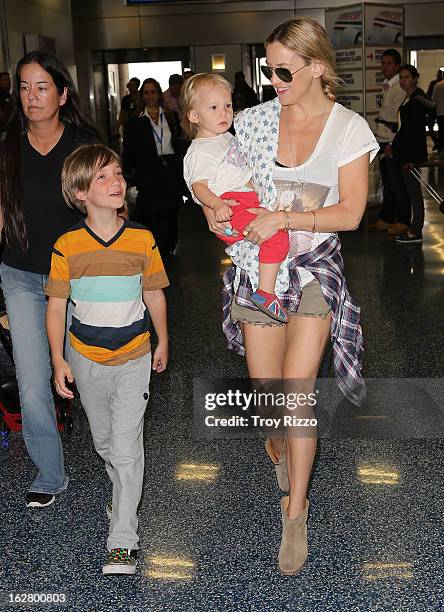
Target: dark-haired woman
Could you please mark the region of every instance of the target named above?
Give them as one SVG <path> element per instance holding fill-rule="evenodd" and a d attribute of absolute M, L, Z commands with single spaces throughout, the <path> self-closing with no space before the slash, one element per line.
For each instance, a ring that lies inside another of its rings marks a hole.
<path fill-rule="evenodd" d="M 100 140 L 97 131 L 86 119 L 71 77 L 65 66 L 54 56 L 40 52 L 32 52 L 24 57 L 18 64 L 15 76 L 13 99 L 14 110 L 1 130 L 0 147 L 0 174 L 2 230 L 5 243 L 0 271 L 1 280 L 10 326 L 21 405 L 24 439 L 28 453 L 38 471 L 27 495 L 26 502 L 27 507 L 45 507 L 53 502 L 56 494 L 64 490 L 68 484 L 64 469 L 62 444 L 58 433 L 51 384 L 51 369 L 45 323 L 46 301 L 44 290 L 50 267 L 51 252 L 55 239 L 78 221 L 79 214 L 66 206 L 61 191 L 61 171 L 65 157 L 80 145 Z"/>
<path fill-rule="evenodd" d="M 392 144 L 392 156 L 398 163 L 399 174 L 401 183 L 405 188 L 410 206 L 408 210 L 399 212 L 399 217 L 406 217 L 407 231 L 396 237 L 396 242 L 400 244 L 422 243 L 422 230 L 424 223 L 424 201 L 420 184 L 412 174 L 411 170 L 427 161 L 427 150 L 426 131 L 427 115 L 434 107 L 435 103 L 427 98 L 425 92 L 417 86 L 419 74 L 414 66 L 407 64 L 401 67 L 399 74 L 399 81 L 401 88 L 406 92 L 406 97 L 398 110 L 398 129 Z"/>
<path fill-rule="evenodd" d="M 173 252 L 178 239 L 177 216 L 183 193 L 182 165 L 180 157 L 180 140 L 181 130 L 178 115 L 164 108 L 161 86 L 154 78 L 148 78 L 143 82 L 141 92 L 144 106 L 144 110 L 140 116 L 132 119 L 128 123 L 125 131 L 123 155 L 124 169 L 127 181 L 136 185 L 138 192 L 134 219 L 147 226 L 153 233 L 163 257 Z"/>

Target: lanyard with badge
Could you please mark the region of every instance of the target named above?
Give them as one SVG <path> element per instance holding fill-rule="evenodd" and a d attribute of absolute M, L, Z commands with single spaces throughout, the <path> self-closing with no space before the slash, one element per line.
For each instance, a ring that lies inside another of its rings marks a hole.
<path fill-rule="evenodd" d="M 160 134 L 159 134 L 152 121 L 152 130 L 155 138 L 158 143 L 159 143 L 160 147 L 160 153 L 159 157 L 163 158 L 163 114 L 161 111 L 159 114 L 160 126 L 161 126 L 160 130 Z M 161 164 L 165 167 L 169 166 L 165 160 L 166 159 L 161 159 Z"/>

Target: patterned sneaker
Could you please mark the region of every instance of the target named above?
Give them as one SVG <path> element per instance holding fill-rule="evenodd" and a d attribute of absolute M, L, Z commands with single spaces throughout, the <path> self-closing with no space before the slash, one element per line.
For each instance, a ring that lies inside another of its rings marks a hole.
<path fill-rule="evenodd" d="M 110 499 L 106 504 L 106 508 L 105 506 L 106 512 L 108 519 L 111 519 L 112 515 L 112 499 Z"/>
<path fill-rule="evenodd" d="M 55 500 L 55 496 L 51 494 L 33 492 L 29 492 L 26 497 L 26 507 L 31 508 L 43 508 L 48 506 L 52 504 Z"/>
<path fill-rule="evenodd" d="M 276 295 L 265 292 L 259 289 L 251 295 L 251 300 L 257 307 L 260 310 L 273 319 L 282 323 L 288 323 L 288 317 L 279 299 Z"/>
<path fill-rule="evenodd" d="M 108 551 L 105 565 L 102 568 L 103 575 L 113 575 L 118 574 L 133 575 L 136 571 L 136 551 L 124 548 L 116 548 Z"/>

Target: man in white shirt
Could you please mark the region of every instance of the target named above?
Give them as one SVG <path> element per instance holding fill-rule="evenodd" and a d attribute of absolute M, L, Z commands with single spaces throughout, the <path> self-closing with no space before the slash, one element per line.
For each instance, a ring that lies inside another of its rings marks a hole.
<path fill-rule="evenodd" d="M 435 109 L 438 124 L 439 132 L 438 147 L 438 151 L 442 153 L 444 152 L 444 79 L 435 84 L 432 95 L 432 99 L 436 102 L 436 111 Z"/>
<path fill-rule="evenodd" d="M 410 217 L 410 204 L 404 189 L 403 184 L 399 179 L 396 165 L 391 156 L 391 143 L 396 132 L 396 127 L 398 123 L 398 110 L 406 95 L 399 85 L 399 71 L 401 64 L 401 57 L 398 51 L 394 49 L 388 49 L 382 54 L 381 69 L 385 78 L 383 86 L 381 104 L 375 136 L 380 146 L 379 157 L 383 189 L 383 205 L 378 221 L 370 228 L 380 231 L 387 231 L 391 234 L 397 234 L 405 232 L 409 226 L 405 223 Z M 395 223 L 396 219 L 403 222 Z"/>

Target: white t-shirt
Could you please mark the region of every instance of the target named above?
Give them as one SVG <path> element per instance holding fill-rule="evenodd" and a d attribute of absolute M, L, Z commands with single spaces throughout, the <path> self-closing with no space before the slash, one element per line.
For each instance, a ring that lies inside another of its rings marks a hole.
<path fill-rule="evenodd" d="M 192 184 L 198 181 L 207 180 L 209 189 L 217 196 L 229 191 L 238 191 L 245 187 L 251 177 L 251 172 L 235 146 L 235 140 L 231 133 L 227 132 L 217 136 L 206 138 L 194 138 L 184 158 L 184 178 L 188 188 L 193 195 L 193 199 L 200 205 L 192 190 Z"/>
<path fill-rule="evenodd" d="M 277 197 L 273 210 L 289 210 L 300 211 L 317 209 L 337 204 L 339 200 L 339 187 L 338 182 L 339 168 L 370 152 L 370 162 L 376 156 L 379 146 L 366 120 L 361 116 L 335 102 L 315 148 L 305 163 L 294 168 L 275 166 L 273 177 L 277 191 Z M 315 232 L 289 231 L 290 242 L 289 259 L 301 253 L 315 250 L 317 246 L 330 237 L 333 233 Z M 236 265 L 247 270 L 254 290 L 257 288 L 258 274 L 257 254 L 246 247 L 232 245 L 227 250 Z M 303 268 L 297 267 L 301 280 L 301 287 L 307 284 L 314 278 L 312 274 Z M 288 287 L 279 273 L 276 286 L 276 291 L 280 296 Z M 301 191 L 299 186 L 302 182 L 306 186 L 305 191 Z M 282 266 L 289 266 L 286 262 Z"/>

